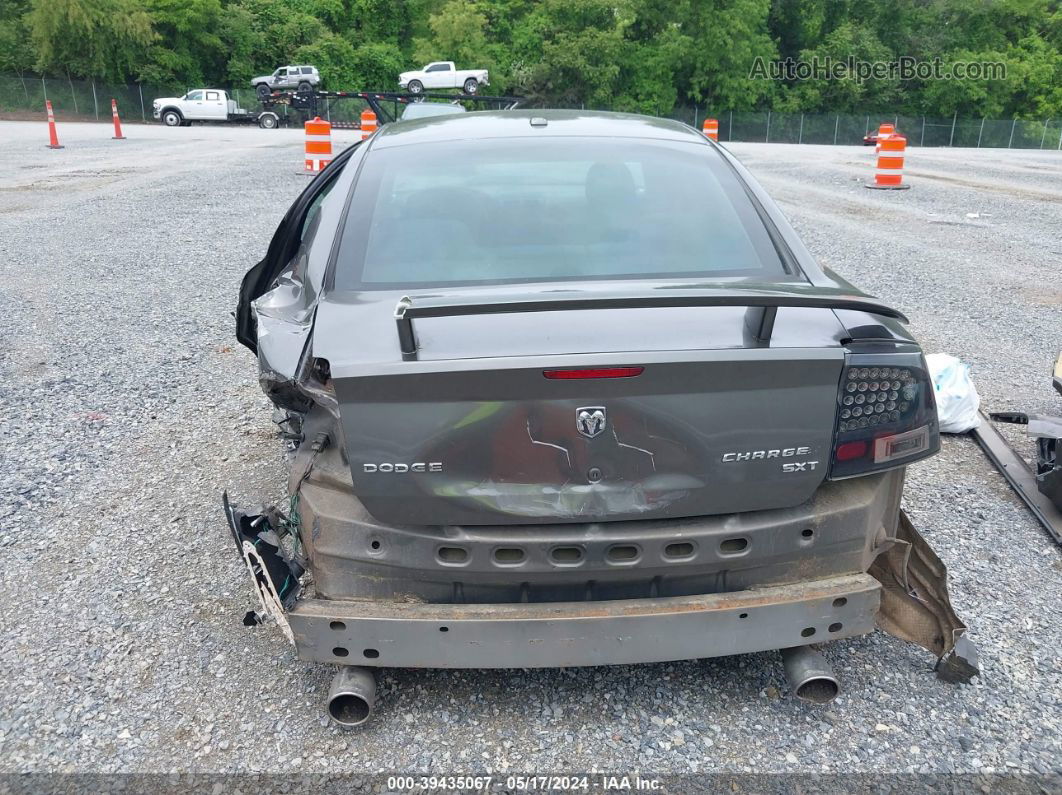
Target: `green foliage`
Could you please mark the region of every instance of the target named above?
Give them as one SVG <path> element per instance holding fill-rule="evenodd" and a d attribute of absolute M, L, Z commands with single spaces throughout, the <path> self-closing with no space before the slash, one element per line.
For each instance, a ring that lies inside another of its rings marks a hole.
<path fill-rule="evenodd" d="M 360 44 L 389 44 L 397 47 L 405 40 L 411 38 L 411 13 L 410 4 L 404 0 L 348 0 L 348 11 L 343 31 L 356 47 Z"/>
<path fill-rule="evenodd" d="M 143 61 L 146 48 L 155 38 L 150 15 L 139 0 L 33 0 L 25 18 L 36 55 L 36 68 L 78 75 L 95 75 L 115 79 L 134 74 Z"/>
<path fill-rule="evenodd" d="M 0 0 L 0 71 L 21 73 L 34 68 L 37 60 L 37 55 L 31 42 L 26 13 L 29 8 L 28 0 Z"/>
<path fill-rule="evenodd" d="M 296 61 L 316 64 L 330 89 L 395 89 L 397 73 L 440 59 L 457 61 L 459 68 L 488 68 L 492 93 L 520 93 L 532 104 L 626 110 L 665 115 L 695 104 L 702 110 L 889 111 L 898 114 L 1013 116 L 1034 119 L 1062 116 L 1062 11 L 1055 0 L 0 0 L 0 72 L 41 70 L 54 74 L 159 84 L 247 86 L 250 79 Z M 1007 77 L 993 80 L 885 79 L 766 80 L 750 74 L 757 60 L 825 58 L 891 62 L 902 56 L 925 61 L 997 61 L 1006 65 Z"/>
<path fill-rule="evenodd" d="M 796 109 L 807 107 L 826 108 L 846 113 L 864 110 L 889 109 L 903 100 L 899 79 L 861 80 L 855 77 L 844 79 L 814 79 L 797 83 L 790 93 Z M 892 59 L 889 50 L 871 30 L 846 22 L 828 34 L 816 49 L 800 51 L 800 59 L 804 61 L 832 59 L 841 62 L 850 57 L 867 62 L 887 61 Z"/>
<path fill-rule="evenodd" d="M 222 6 L 220 0 L 144 0 L 144 4 L 153 21 L 155 36 L 153 42 L 148 46 L 145 59 L 137 70 L 137 78 L 151 84 L 166 84 L 182 79 L 190 83 L 203 84 L 207 76 L 222 73 L 226 62 L 224 45 L 221 35 Z"/>
<path fill-rule="evenodd" d="M 416 38 L 413 43 L 413 60 L 425 63 L 437 60 L 452 60 L 459 63 L 469 63 L 477 60 L 482 53 L 486 43 L 485 31 L 487 20 L 478 3 L 465 0 L 451 0 L 429 19 L 430 35 Z"/>
<path fill-rule="evenodd" d="M 353 67 L 356 77 L 352 84 L 368 90 L 393 90 L 397 74 L 408 68 L 408 63 L 397 45 L 388 43 L 369 43 L 355 48 L 353 55 Z"/>
<path fill-rule="evenodd" d="M 777 58 L 777 47 L 768 32 L 767 24 L 770 5 L 769 0 L 715 0 L 711 2 L 693 1 L 690 25 L 695 44 L 691 64 L 689 98 L 707 102 L 713 109 L 749 110 L 770 105 L 779 87 L 775 83 L 749 77 L 757 56 L 769 60 Z"/>
<path fill-rule="evenodd" d="M 348 86 L 357 84 L 360 76 L 354 68 L 354 47 L 345 39 L 330 32 L 315 38 L 309 43 L 298 46 L 294 52 L 294 57 L 290 59 L 292 63 L 311 63 L 316 65 L 325 84 L 333 86 Z"/>

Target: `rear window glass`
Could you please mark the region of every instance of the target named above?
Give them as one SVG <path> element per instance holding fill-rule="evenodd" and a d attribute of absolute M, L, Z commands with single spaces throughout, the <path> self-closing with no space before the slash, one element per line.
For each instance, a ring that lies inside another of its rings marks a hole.
<path fill-rule="evenodd" d="M 528 282 L 681 277 L 746 277 L 750 279 L 777 279 L 785 273 L 781 261 L 740 181 L 718 155 L 699 145 L 644 140 L 575 138 L 501 139 L 402 146 L 370 152 L 352 196 L 334 271 L 333 288 L 354 290 Z"/>

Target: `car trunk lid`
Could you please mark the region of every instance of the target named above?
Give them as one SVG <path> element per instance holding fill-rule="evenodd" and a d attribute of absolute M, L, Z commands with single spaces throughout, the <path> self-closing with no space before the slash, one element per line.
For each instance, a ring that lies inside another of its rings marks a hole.
<path fill-rule="evenodd" d="M 750 340 L 748 308 L 729 306 L 659 308 L 634 306 L 516 311 L 491 316 L 434 314 L 418 320 L 414 353 L 396 357 L 396 329 L 379 321 L 385 300 L 366 303 L 364 293 L 357 300 L 322 303 L 317 321 L 319 337 L 333 343 L 315 346 L 313 354 L 329 359 L 356 494 L 378 520 L 402 524 L 505 524 L 608 521 L 717 514 L 791 506 L 808 499 L 826 476 L 845 349 L 838 343 L 846 332 L 830 310 L 821 306 L 782 306 L 767 344 Z M 342 328 L 368 330 L 363 344 L 337 345 Z M 367 324 L 353 322 L 353 315 L 375 319 Z M 564 323 L 545 322 L 560 314 Z"/>

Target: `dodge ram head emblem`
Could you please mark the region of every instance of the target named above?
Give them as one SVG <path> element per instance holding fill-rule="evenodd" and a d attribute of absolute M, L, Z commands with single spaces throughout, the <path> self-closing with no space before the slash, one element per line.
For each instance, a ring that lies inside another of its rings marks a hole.
<path fill-rule="evenodd" d="M 594 438 L 606 429 L 606 409 L 602 406 L 596 407 L 582 407 L 576 409 L 576 422 L 579 433 L 589 438 Z"/>

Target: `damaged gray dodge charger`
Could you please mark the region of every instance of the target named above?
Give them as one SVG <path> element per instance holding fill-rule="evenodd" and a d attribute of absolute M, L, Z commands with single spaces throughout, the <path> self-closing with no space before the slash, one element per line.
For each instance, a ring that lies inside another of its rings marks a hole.
<path fill-rule="evenodd" d="M 237 313 L 237 338 L 258 354 L 261 381 L 295 450 L 286 505 L 252 512 L 224 500 L 230 526 L 261 601 L 248 623 L 274 618 L 303 659 L 341 666 L 328 696 L 329 714 L 342 726 L 363 723 L 374 708 L 373 667 L 506 668 L 577 666 L 678 660 L 779 649 L 796 695 L 828 702 L 838 683 L 814 644 L 883 629 L 932 651 L 953 680 L 973 675 L 973 653 L 948 600 L 945 568 L 899 509 L 906 465 L 937 453 L 939 442 L 934 395 L 920 348 L 904 328 L 902 314 L 819 267 L 769 197 L 728 151 L 681 123 L 624 114 L 512 111 L 468 114 L 392 124 L 344 152 L 310 184 L 285 216 L 264 259 L 244 278 Z"/>

